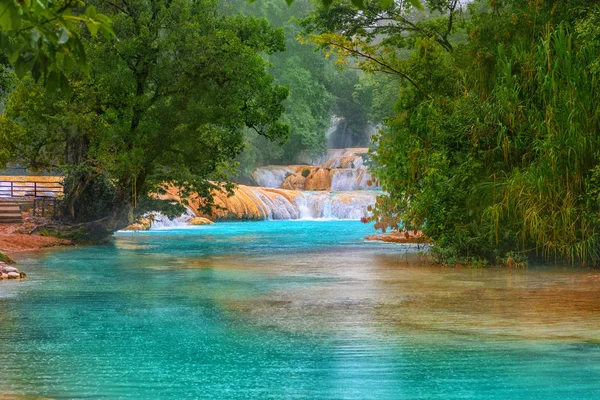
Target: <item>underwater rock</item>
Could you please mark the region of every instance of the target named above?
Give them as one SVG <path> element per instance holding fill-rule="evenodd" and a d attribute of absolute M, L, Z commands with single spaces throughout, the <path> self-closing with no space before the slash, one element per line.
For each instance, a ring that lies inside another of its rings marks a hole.
<path fill-rule="evenodd" d="M 27 274 L 23 272 L 18 273 L 20 274 L 20 278 L 23 279 L 27 277 Z"/>
<path fill-rule="evenodd" d="M 20 278 L 20 274 L 17 272 L 9 272 L 7 273 L 8 279 L 18 279 Z"/>
<path fill-rule="evenodd" d="M 197 226 L 200 225 L 211 225 L 215 223 L 207 218 L 201 217 L 194 217 L 189 221 L 189 225 Z"/>

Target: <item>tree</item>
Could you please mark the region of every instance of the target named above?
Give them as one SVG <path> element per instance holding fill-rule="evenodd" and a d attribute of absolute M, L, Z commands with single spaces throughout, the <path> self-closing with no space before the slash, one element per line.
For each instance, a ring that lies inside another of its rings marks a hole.
<path fill-rule="evenodd" d="M 96 36 L 99 31 L 107 40 L 113 36 L 110 19 L 105 15 L 97 12 L 93 5 L 84 9 L 81 0 L 61 0 L 57 1 L 41 0 L 31 1 L 0 0 L 0 49 L 6 56 L 20 79 L 30 72 L 36 81 L 40 79 L 50 91 L 60 87 L 64 90 L 68 90 L 69 86 L 67 75 L 76 65 L 85 72 L 89 69 L 81 35 Z"/>
<path fill-rule="evenodd" d="M 512 0 L 489 6 L 483 0 L 470 5 L 467 28 L 469 40 L 448 52 L 440 42 L 421 39 L 403 66 L 405 71 L 412 71 L 420 88 L 406 82 L 397 108 L 398 114 L 379 137 L 377 153 L 374 157 L 376 175 L 390 196 L 380 198 L 375 211 L 375 219 L 379 227 L 421 228 L 433 242 L 440 261 L 452 263 L 479 260 L 490 262 L 520 258 L 529 253 L 537 254 L 547 259 L 563 259 L 572 263 L 599 263 L 599 233 L 598 173 L 600 98 L 593 62 L 597 48 L 589 22 L 598 10 L 586 1 L 569 1 L 561 9 L 552 1 L 529 2 L 524 0 Z"/>
<path fill-rule="evenodd" d="M 273 84 L 273 77 L 265 72 L 266 64 L 261 54 L 284 50 L 283 31 L 270 27 L 265 20 L 218 13 L 216 0 L 191 1 L 183 0 L 161 0 L 99 1 L 98 8 L 111 17 L 117 40 L 86 39 L 86 53 L 91 61 L 91 72 L 87 77 L 78 70 L 71 75 L 73 93 L 67 98 L 60 97 L 60 93 L 46 94 L 25 81 L 11 96 L 2 126 L 6 143 L 13 142 L 36 154 L 45 154 L 48 161 L 38 167 L 58 166 L 65 169 L 69 177 L 65 202 L 73 222 L 84 222 L 90 219 L 85 210 L 90 206 L 82 202 L 97 184 L 114 186 L 114 197 L 102 223 L 102 235 L 121 228 L 131 221 L 133 209 L 148 193 L 159 191 L 164 184 L 179 186 L 184 194 L 197 193 L 210 199 L 210 191 L 220 182 L 227 182 L 235 167 L 233 160 L 243 147 L 243 128 L 249 128 L 269 139 L 280 140 L 287 134 L 288 127 L 277 121 L 284 109 L 282 103 L 288 94 L 286 88 Z M 38 143 L 29 143 L 19 132 L 32 133 L 37 123 L 46 127 Z M 27 161 L 34 167 L 36 158 L 27 157 Z M 25 151 L 11 154 L 23 158 Z"/>

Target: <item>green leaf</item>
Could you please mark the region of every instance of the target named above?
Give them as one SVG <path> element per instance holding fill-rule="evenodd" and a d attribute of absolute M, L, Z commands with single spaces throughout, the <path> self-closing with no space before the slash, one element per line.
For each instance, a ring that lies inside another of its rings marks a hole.
<path fill-rule="evenodd" d="M 93 21 L 86 21 L 86 25 L 92 36 L 96 36 L 98 31 L 98 25 Z"/>
<path fill-rule="evenodd" d="M 59 86 L 61 91 L 64 96 L 69 97 L 71 94 L 71 86 L 69 80 L 65 75 L 61 73 L 60 78 L 60 86 Z"/>
<path fill-rule="evenodd" d="M 420 0 L 409 0 L 412 6 L 421 11 L 425 10 Z"/>
<path fill-rule="evenodd" d="M 359 8 L 359 9 L 363 9 L 364 7 L 364 0 L 351 0 L 352 4 Z"/>
<path fill-rule="evenodd" d="M 29 63 L 25 61 L 23 57 L 19 57 L 16 63 L 14 64 L 15 72 L 16 73 L 18 78 L 21 79 L 26 75 L 29 70 Z"/>
<path fill-rule="evenodd" d="M 91 5 L 86 9 L 85 14 L 85 15 L 92 19 L 96 17 L 97 11 L 95 6 Z"/>
<path fill-rule="evenodd" d="M 40 0 L 36 0 L 35 6 L 36 8 L 36 13 L 40 14 L 42 11 L 46 9 L 46 5 Z"/>
<path fill-rule="evenodd" d="M 60 84 L 60 78 L 56 71 L 51 71 L 47 77 L 45 83 L 46 91 L 49 93 L 56 91 Z"/>
<path fill-rule="evenodd" d="M 37 82 L 41 76 L 41 65 L 39 60 L 35 60 L 37 61 L 33 64 L 32 70 L 31 68 L 32 75 L 35 81 Z"/>
<path fill-rule="evenodd" d="M 388 8 L 393 4 L 394 0 L 380 0 L 380 4 L 383 10 Z"/>
<path fill-rule="evenodd" d="M 70 56 L 66 55 L 65 54 L 63 61 L 63 67 L 66 73 L 70 74 L 73 70 L 74 66 L 74 62 L 72 58 Z"/>
<path fill-rule="evenodd" d="M 20 49 L 15 50 L 10 53 L 8 58 L 10 63 L 13 64 L 16 62 L 19 57 L 21 53 L 22 48 L 18 48 Z"/>
<path fill-rule="evenodd" d="M 56 42 L 60 45 L 66 44 L 67 43 L 69 39 L 69 35 L 68 31 L 64 27 L 60 27 L 57 32 L 58 42 Z"/>
<path fill-rule="evenodd" d="M 323 5 L 327 8 L 329 8 L 333 1 L 334 0 L 322 0 Z"/>
<path fill-rule="evenodd" d="M 21 25 L 21 21 L 18 9 L 14 1 L 2 1 L 0 4 L 0 28 L 4 31 L 8 31 L 15 30 L 19 29 Z"/>
<path fill-rule="evenodd" d="M 291 6 L 293 4 L 294 0 L 286 0 L 286 4 L 289 6 Z"/>

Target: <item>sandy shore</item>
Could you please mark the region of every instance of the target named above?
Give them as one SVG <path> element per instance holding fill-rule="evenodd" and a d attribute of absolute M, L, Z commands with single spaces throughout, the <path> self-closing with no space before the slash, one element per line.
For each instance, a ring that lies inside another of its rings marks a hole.
<path fill-rule="evenodd" d="M 37 233 L 29 234 L 25 233 L 31 228 L 21 224 L 0 224 L 0 251 L 9 254 L 19 252 L 36 250 L 50 247 L 70 245 L 72 244 L 69 240 L 46 236 L 42 236 Z"/>

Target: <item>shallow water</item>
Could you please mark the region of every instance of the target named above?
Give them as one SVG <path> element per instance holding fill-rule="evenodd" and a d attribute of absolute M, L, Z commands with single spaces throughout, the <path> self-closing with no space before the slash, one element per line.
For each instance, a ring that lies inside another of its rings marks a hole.
<path fill-rule="evenodd" d="M 0 393 L 21 398 L 190 398 L 257 399 L 276 398 L 323 399 L 600 399 L 600 272 L 562 268 L 530 268 L 526 270 L 441 268 L 424 265 L 416 254 L 417 249 L 399 245 L 363 242 L 373 228 L 355 221 L 280 221 L 272 222 L 221 223 L 213 226 L 139 233 L 120 233 L 110 245 L 59 250 L 22 256 L 20 267 L 30 275 L 25 282 L 0 281 Z"/>

